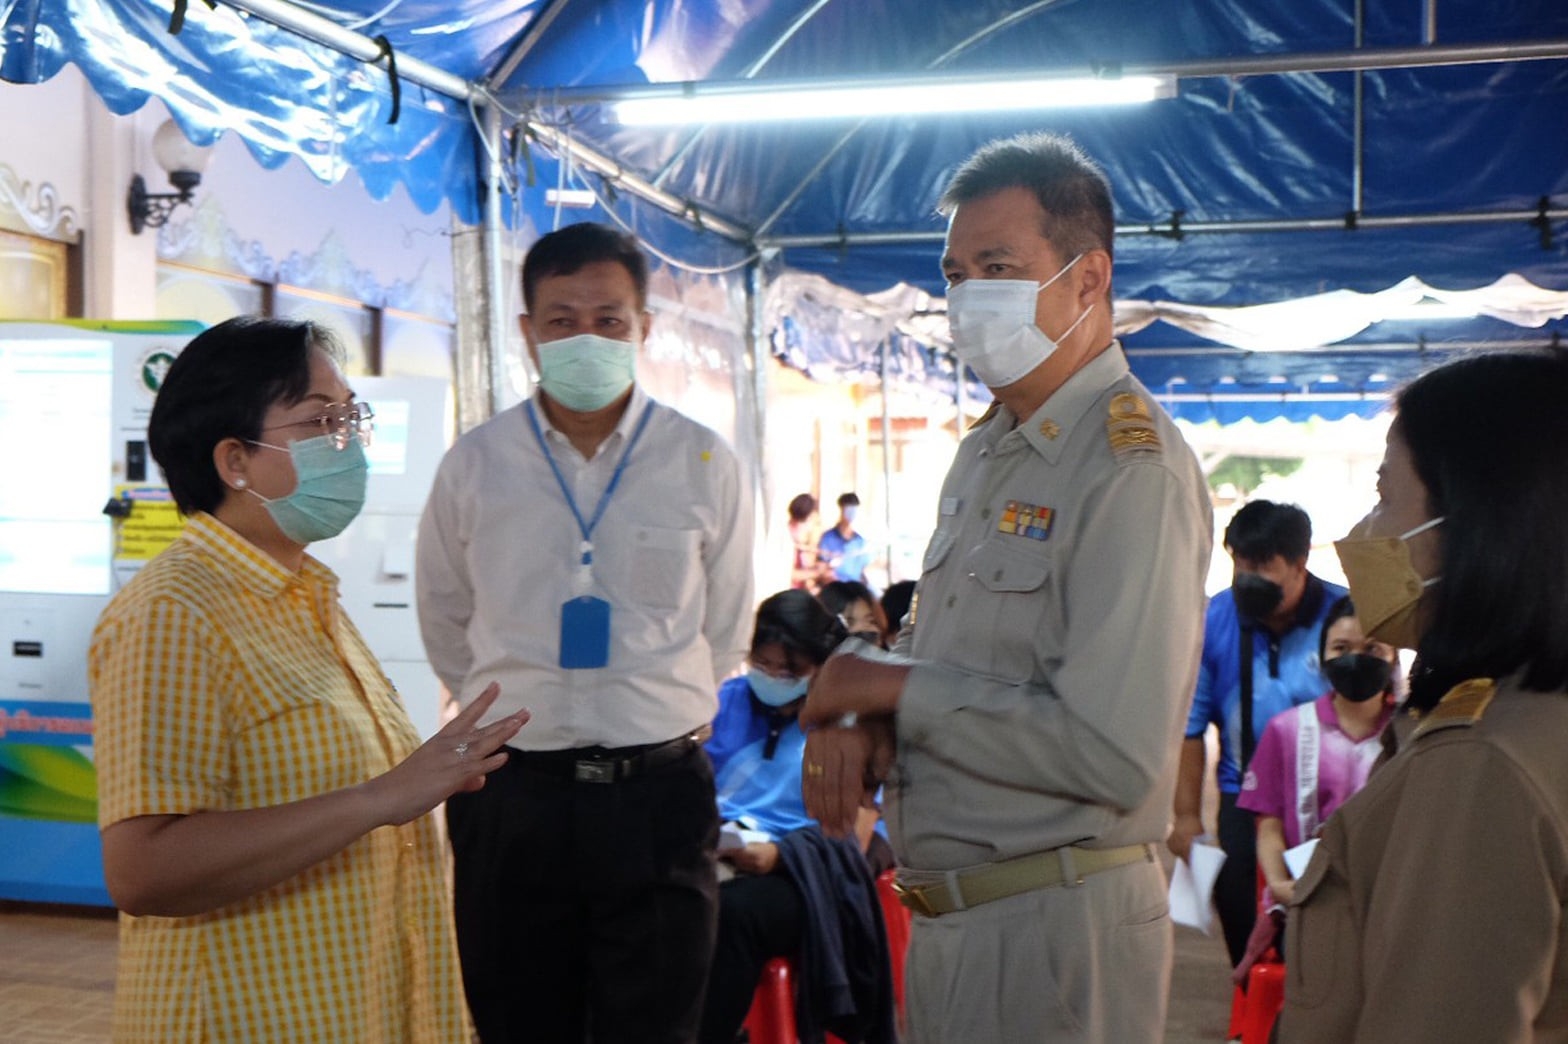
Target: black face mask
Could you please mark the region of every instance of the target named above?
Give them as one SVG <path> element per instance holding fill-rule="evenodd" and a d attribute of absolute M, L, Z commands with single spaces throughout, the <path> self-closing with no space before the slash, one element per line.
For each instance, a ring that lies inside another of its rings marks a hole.
<path fill-rule="evenodd" d="M 1283 602 L 1284 592 L 1280 585 L 1256 573 L 1238 573 L 1233 581 L 1232 590 L 1237 610 L 1244 621 L 1256 623 L 1265 620 Z"/>
<path fill-rule="evenodd" d="M 1383 658 L 1364 653 L 1350 653 L 1325 661 L 1322 666 L 1323 673 L 1337 693 L 1348 700 L 1358 703 L 1367 701 L 1387 691 L 1392 677 L 1393 665 Z"/>

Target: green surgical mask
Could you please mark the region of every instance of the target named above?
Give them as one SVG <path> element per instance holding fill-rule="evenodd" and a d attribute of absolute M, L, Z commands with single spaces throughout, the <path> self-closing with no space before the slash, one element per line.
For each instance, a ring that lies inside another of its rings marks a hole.
<path fill-rule="evenodd" d="M 369 465 L 359 438 L 349 438 L 340 451 L 331 436 L 319 436 L 279 446 L 258 441 L 251 444 L 290 453 L 297 480 L 296 488 L 284 497 L 267 498 L 251 489 L 246 490 L 264 502 L 269 513 L 285 536 L 301 545 L 336 537 L 358 516 L 365 501 Z"/>
<path fill-rule="evenodd" d="M 633 342 L 616 340 L 593 334 L 581 334 L 537 345 L 541 389 L 553 399 L 568 409 L 578 412 L 590 412 L 606 407 L 630 387 L 635 377 L 637 345 Z"/>

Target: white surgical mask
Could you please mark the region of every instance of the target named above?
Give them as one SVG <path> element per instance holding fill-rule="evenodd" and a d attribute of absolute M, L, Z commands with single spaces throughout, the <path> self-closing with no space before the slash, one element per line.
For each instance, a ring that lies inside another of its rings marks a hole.
<path fill-rule="evenodd" d="M 628 389 L 634 380 L 637 346 L 635 342 L 617 340 L 594 334 L 581 334 L 537 345 L 541 388 L 554 400 L 571 411 L 589 412 L 606 407 Z"/>
<path fill-rule="evenodd" d="M 996 389 L 1016 382 L 1050 357 L 1092 310 L 1092 304 L 1054 341 L 1035 325 L 1037 295 L 1067 273 L 1084 255 L 1079 254 L 1047 281 L 969 279 L 947 290 L 947 308 L 954 349 L 958 356 L 988 387 Z"/>

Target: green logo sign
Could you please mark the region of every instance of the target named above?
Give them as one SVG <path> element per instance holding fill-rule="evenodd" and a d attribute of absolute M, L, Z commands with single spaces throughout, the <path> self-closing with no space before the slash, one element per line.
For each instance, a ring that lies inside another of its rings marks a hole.
<path fill-rule="evenodd" d="M 144 386 L 154 394 L 158 392 L 175 358 L 174 354 L 165 350 L 155 350 L 142 360 L 140 375 Z"/>

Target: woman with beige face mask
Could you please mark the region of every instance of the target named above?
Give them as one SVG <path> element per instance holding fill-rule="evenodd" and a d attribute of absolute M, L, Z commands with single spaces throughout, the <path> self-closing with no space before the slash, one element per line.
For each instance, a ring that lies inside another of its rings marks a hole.
<path fill-rule="evenodd" d="M 1337 547 L 1367 636 L 1418 652 L 1407 705 L 1421 716 L 1412 738 L 1326 826 L 1312 862 L 1295 885 L 1286 940 L 1288 976 L 1281 1041 L 1509 1042 L 1568 1039 L 1568 964 L 1563 958 L 1568 893 L 1568 592 L 1568 355 L 1554 352 L 1481 354 L 1430 371 L 1401 392 L 1379 475 L 1379 504 Z"/>

